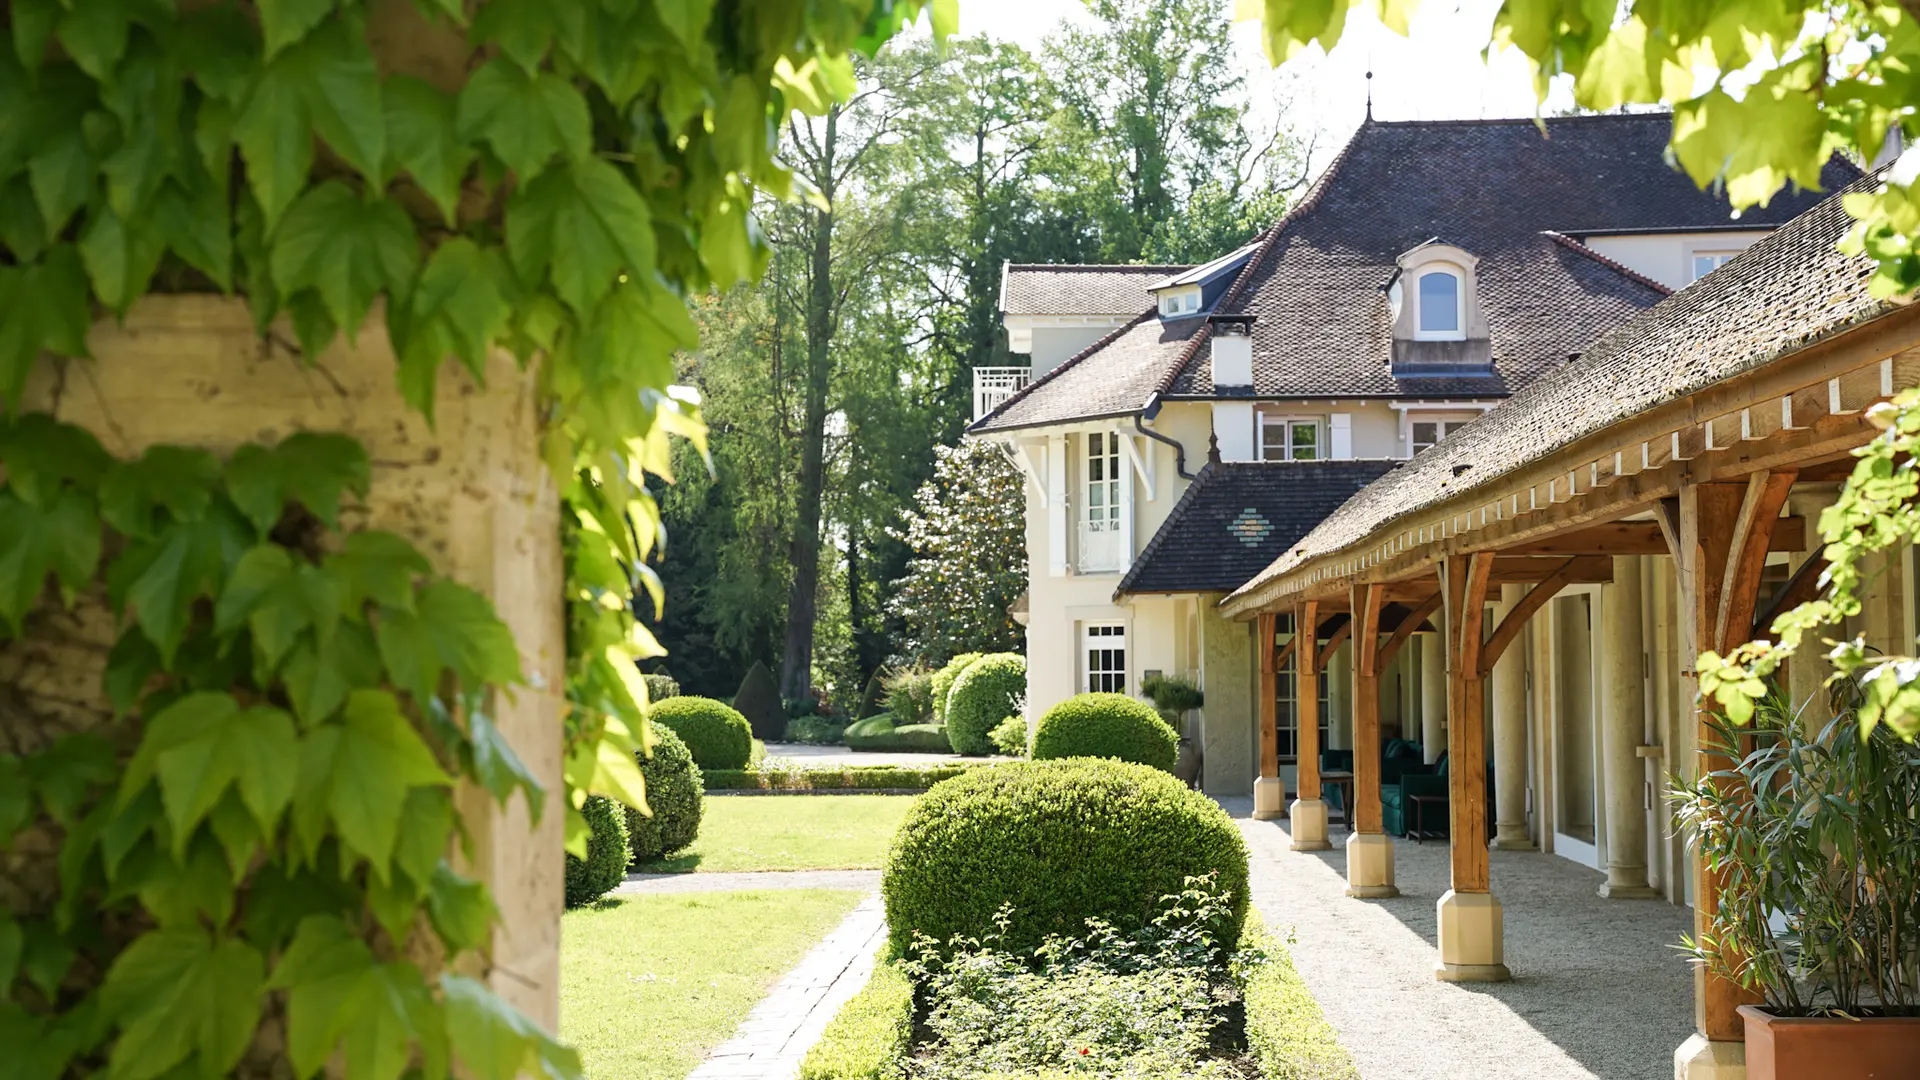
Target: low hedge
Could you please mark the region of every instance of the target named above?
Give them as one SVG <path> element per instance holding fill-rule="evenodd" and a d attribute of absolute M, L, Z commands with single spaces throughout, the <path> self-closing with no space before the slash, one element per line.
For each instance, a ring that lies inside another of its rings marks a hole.
<path fill-rule="evenodd" d="M 1247 911 L 1248 857 L 1237 827 L 1218 805 L 1161 770 L 1126 762 L 1078 759 L 1015 762 L 974 769 L 934 787 L 916 801 L 895 836 L 881 882 L 893 942 L 904 949 L 922 932 L 943 945 L 956 934 L 981 939 L 993 930 L 1003 904 L 1013 908 L 1004 946 L 1010 952 L 1030 951 L 1049 935 L 1081 936 L 1090 917 L 1108 920 L 1124 931 L 1147 922 L 1162 910 L 1162 898 L 1182 892 L 1189 878 L 1214 873 L 1233 904 L 1233 918 L 1221 945 L 1233 948 Z"/>
<path fill-rule="evenodd" d="M 653 728 L 653 754 L 635 753 L 645 782 L 645 796 L 652 814 L 644 814 L 630 807 L 624 809 L 631 853 L 636 864 L 657 860 L 685 848 L 696 839 L 703 812 L 703 782 L 701 772 L 685 743 L 669 728 L 662 724 Z"/>
<path fill-rule="evenodd" d="M 891 732 L 895 726 L 892 714 L 883 712 L 856 721 L 848 725 L 843 733 L 843 737 L 863 737 Z"/>
<path fill-rule="evenodd" d="M 940 782 L 962 774 L 977 766 L 963 765 L 915 767 L 878 765 L 873 766 L 822 767 L 785 770 L 707 770 L 702 773 L 707 791 L 751 791 L 806 792 L 813 791 L 924 790 Z"/>
<path fill-rule="evenodd" d="M 1150 704 L 1118 693 L 1082 693 L 1056 704 L 1038 720 L 1032 741 L 1031 756 L 1036 760 L 1088 757 L 1107 758 L 1140 763 L 1171 773 L 1177 757 L 1178 735 Z"/>
<path fill-rule="evenodd" d="M 685 742 L 696 764 L 703 769 L 738 769 L 746 767 L 752 759 L 754 738 L 746 718 L 725 703 L 713 699 L 695 696 L 677 696 L 651 706 L 649 716 L 651 720 L 672 730 Z"/>
<path fill-rule="evenodd" d="M 1359 1080 L 1359 1071 L 1293 964 L 1282 943 L 1269 933 L 1255 916 L 1250 918 L 1242 937 L 1242 945 L 1266 956 L 1264 960 L 1236 965 L 1236 977 L 1244 1006 L 1244 1024 L 1248 1053 L 1258 1067 L 1259 1075 L 1274 1080 Z"/>
<path fill-rule="evenodd" d="M 969 755 L 986 755 L 996 751 L 990 734 L 1003 719 L 1019 711 L 1027 689 L 1027 669 L 1024 657 L 1014 653 L 997 653 L 980 657 L 965 668 L 954 682 L 947 698 L 946 718 L 948 739 L 954 752 Z"/>
<path fill-rule="evenodd" d="M 593 902 L 621 883 L 630 859 L 629 839 L 623 815 L 611 800 L 602 796 L 588 796 L 581 812 L 590 829 L 586 860 L 567 854 L 564 875 L 564 900 L 567 907 L 574 907 Z"/>
<path fill-rule="evenodd" d="M 853 751 L 883 752 L 952 753 L 947 729 L 939 725 L 923 724 L 871 729 L 866 733 L 856 735 L 851 727 L 843 735 L 845 743 Z"/>
<path fill-rule="evenodd" d="M 908 1058 L 914 1023 L 914 988 L 910 977 L 888 949 L 877 960 L 868 985 L 843 1005 L 800 1065 L 799 1080 L 887 1080 L 900 1074 L 900 1064 Z"/>

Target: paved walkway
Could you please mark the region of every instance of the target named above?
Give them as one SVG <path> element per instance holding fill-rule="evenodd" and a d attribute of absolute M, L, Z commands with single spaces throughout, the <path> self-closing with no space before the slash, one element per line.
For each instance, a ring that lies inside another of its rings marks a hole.
<path fill-rule="evenodd" d="M 1344 830 L 1334 829 L 1334 851 L 1293 853 L 1283 822 L 1251 822 L 1248 800 L 1225 800 L 1250 843 L 1253 902 L 1278 935 L 1296 937 L 1289 951 L 1366 1080 L 1659 1080 L 1672 1076 L 1672 1052 L 1692 1031 L 1692 976 L 1674 945 L 1692 925 L 1689 910 L 1658 900 L 1602 900 L 1595 893 L 1604 876 L 1560 857 L 1528 852 L 1491 852 L 1493 892 L 1504 903 L 1506 961 L 1515 978 L 1504 984 L 1447 984 L 1434 979 L 1435 905 L 1448 883 L 1448 850 L 1441 844 L 1396 843 L 1397 899 L 1365 901 L 1344 897 Z"/>
<path fill-rule="evenodd" d="M 797 1075 L 803 1057 L 814 1046 L 837 1011 L 869 981 L 877 952 L 886 934 L 883 904 L 878 894 L 868 896 L 847 918 L 782 979 L 741 1025 L 733 1038 L 712 1051 L 706 1060 L 691 1073 L 688 1080 L 791 1080 Z M 738 878 L 771 876 L 767 874 L 734 874 L 730 875 L 681 875 Z"/>
<path fill-rule="evenodd" d="M 767 760 L 782 759 L 803 767 L 869 765 L 908 766 L 957 765 L 1009 760 L 1005 758 L 961 756 L 949 753 L 887 752 L 856 752 L 844 746 L 828 746 L 779 742 L 766 743 Z"/>
<path fill-rule="evenodd" d="M 838 889 L 874 891 L 879 888 L 881 872 L 877 870 L 797 870 L 791 871 L 689 873 L 631 873 L 613 892 L 625 894 L 644 894 L 776 889 Z"/>

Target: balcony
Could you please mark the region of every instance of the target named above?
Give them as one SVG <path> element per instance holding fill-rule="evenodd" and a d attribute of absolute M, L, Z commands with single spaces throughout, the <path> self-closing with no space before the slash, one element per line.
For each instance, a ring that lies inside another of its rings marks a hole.
<path fill-rule="evenodd" d="M 1077 572 L 1084 574 L 1109 573 L 1121 571 L 1125 566 L 1124 538 L 1117 519 L 1096 519 L 1079 521 Z"/>
<path fill-rule="evenodd" d="M 972 419 L 976 421 L 1000 406 L 1030 383 L 1032 375 L 1030 367 L 975 367 L 973 371 L 973 408 Z"/>

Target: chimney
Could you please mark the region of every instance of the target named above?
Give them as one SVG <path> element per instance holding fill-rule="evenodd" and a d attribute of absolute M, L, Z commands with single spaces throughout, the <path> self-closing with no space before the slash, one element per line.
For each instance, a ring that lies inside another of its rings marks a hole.
<path fill-rule="evenodd" d="M 1251 330 L 1255 317 L 1249 314 L 1230 314 L 1216 313 L 1207 317 L 1211 335 L 1211 359 L 1212 381 L 1217 393 L 1230 388 L 1245 388 L 1250 392 L 1253 383 Z"/>

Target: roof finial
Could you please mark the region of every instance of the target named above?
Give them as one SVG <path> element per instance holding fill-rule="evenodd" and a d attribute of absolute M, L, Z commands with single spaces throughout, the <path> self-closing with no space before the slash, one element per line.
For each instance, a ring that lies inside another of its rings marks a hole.
<path fill-rule="evenodd" d="M 1374 73 L 1369 69 L 1365 74 L 1366 84 L 1366 114 L 1365 118 L 1368 122 L 1372 120 L 1372 105 L 1371 82 Z"/>
<path fill-rule="evenodd" d="M 1222 460 L 1218 443 L 1217 432 L 1210 432 L 1207 459 L 1210 464 L 1220 464 Z"/>

